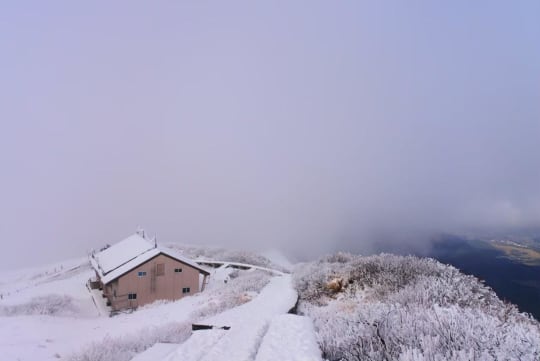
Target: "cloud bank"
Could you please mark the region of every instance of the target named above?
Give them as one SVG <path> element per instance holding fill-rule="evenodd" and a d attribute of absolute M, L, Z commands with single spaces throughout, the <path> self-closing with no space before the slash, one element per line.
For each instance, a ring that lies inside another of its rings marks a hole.
<path fill-rule="evenodd" d="M 513 4 L 491 2 L 488 8 L 466 2 L 417 6 L 401 4 L 342 5 L 313 2 L 301 4 L 170 4 L 165 8 L 147 4 L 113 5 L 107 10 L 78 4 L 46 5 L 36 2 L 30 9 L 17 4 L 0 12 L 0 45 L 6 55 L 0 58 L 2 127 L 0 149 L 2 168 L 0 221 L 5 247 L 1 260 L 5 267 L 60 259 L 126 236 L 138 225 L 145 226 L 161 240 L 254 249 L 281 248 L 306 257 L 338 249 L 369 251 L 382 241 L 413 246 L 439 232 L 497 233 L 540 227 L 540 87 L 540 52 L 537 2 Z"/>

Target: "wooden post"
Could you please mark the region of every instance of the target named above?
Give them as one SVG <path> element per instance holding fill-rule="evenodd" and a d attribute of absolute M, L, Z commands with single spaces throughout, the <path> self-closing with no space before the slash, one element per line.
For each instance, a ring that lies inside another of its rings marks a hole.
<path fill-rule="evenodd" d="M 202 286 L 201 288 L 201 292 L 204 291 L 206 284 L 207 280 L 207 276 L 209 276 L 205 274 L 203 278 Z"/>

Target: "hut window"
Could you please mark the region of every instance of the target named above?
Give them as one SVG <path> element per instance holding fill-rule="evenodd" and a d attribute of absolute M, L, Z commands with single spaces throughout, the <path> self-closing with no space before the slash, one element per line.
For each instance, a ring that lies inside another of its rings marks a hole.
<path fill-rule="evenodd" d="M 164 275 L 165 265 L 164 263 L 160 263 L 162 264 L 157 264 L 156 267 L 156 274 L 157 276 L 161 276 Z"/>
<path fill-rule="evenodd" d="M 147 272 L 145 271 L 139 271 L 138 273 L 138 277 L 143 277 L 147 275 Z"/>
<path fill-rule="evenodd" d="M 128 299 L 131 300 L 136 300 L 137 298 L 137 294 L 135 293 L 129 293 L 128 295 Z"/>
<path fill-rule="evenodd" d="M 177 273 L 178 273 L 182 272 L 182 268 L 175 268 L 174 272 Z"/>
<path fill-rule="evenodd" d="M 184 293 L 190 293 L 190 287 L 186 287 L 182 289 L 182 293 L 186 294 Z"/>

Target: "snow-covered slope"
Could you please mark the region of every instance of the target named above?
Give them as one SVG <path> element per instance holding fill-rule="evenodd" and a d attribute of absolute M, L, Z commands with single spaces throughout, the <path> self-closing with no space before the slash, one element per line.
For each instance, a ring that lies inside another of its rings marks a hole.
<path fill-rule="evenodd" d="M 372 360 L 540 360 L 540 324 L 498 298 L 493 291 L 474 278 L 433 260 L 389 255 L 363 257 L 346 254 L 331 255 L 314 262 L 296 265 L 292 274 L 262 271 L 275 263 L 263 257 L 244 252 L 192 251 L 210 259 L 212 254 L 227 256 L 220 268 L 210 268 L 210 281 L 204 292 L 173 302 L 157 302 L 132 312 L 109 317 L 101 313 L 85 284 L 92 272 L 86 259 L 71 260 L 45 267 L 0 274 L 0 360 L 141 361 L 184 361 L 197 360 L 266 361 Z M 219 329 L 192 331 L 192 323 L 231 327 L 227 330 Z M 260 267 L 246 270 L 229 268 L 235 262 L 244 265 L 252 261 Z M 287 313 L 293 306 L 299 315 Z"/>
<path fill-rule="evenodd" d="M 86 258 L 64 262 L 42 268 L 12 272 L 0 277 L 0 360 L 59 360 L 126 361 L 136 356 L 144 358 L 144 351 L 157 344 L 147 352 L 151 360 L 166 353 L 168 348 L 158 343 L 176 343 L 175 350 L 184 343 L 188 346 L 217 333 L 213 331 L 191 332 L 192 323 L 204 323 L 227 324 L 232 326 L 226 337 L 220 337 L 213 345 L 198 349 L 210 357 L 212 348 L 215 355 L 225 352 L 247 355 L 253 360 L 264 332 L 274 316 L 285 313 L 294 306 L 297 297 L 292 285 L 290 276 L 256 270 L 241 270 L 222 267 L 211 270 L 210 282 L 204 292 L 173 302 L 157 302 L 133 312 L 110 317 L 100 314 L 85 283 L 93 273 Z M 196 348 L 188 347 L 194 353 Z"/>

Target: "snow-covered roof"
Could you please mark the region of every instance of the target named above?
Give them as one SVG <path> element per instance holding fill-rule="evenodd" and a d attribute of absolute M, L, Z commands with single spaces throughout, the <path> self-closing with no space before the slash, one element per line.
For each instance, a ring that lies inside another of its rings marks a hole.
<path fill-rule="evenodd" d="M 104 275 L 142 254 L 147 251 L 152 249 L 156 246 L 136 233 L 127 238 L 94 255 L 95 260 L 96 259 L 101 271 Z"/>
<path fill-rule="evenodd" d="M 207 274 L 209 273 L 201 268 L 197 263 L 170 249 L 164 249 L 159 247 L 137 234 L 135 234 L 92 256 L 90 260 L 92 265 L 97 272 L 104 284 L 108 283 L 160 254 L 166 255 L 198 270 L 202 273 Z"/>
<path fill-rule="evenodd" d="M 101 278 L 102 283 L 106 284 L 110 282 L 140 265 L 158 255 L 161 253 L 159 249 L 155 248 L 140 255 L 110 272 L 105 275 Z"/>

